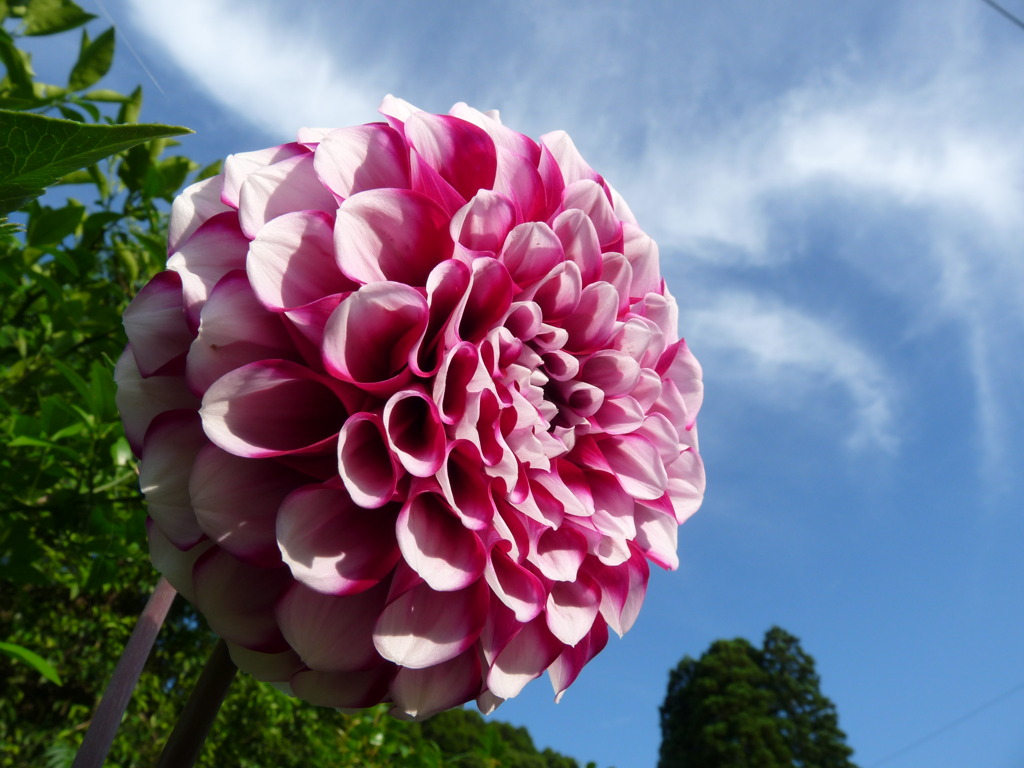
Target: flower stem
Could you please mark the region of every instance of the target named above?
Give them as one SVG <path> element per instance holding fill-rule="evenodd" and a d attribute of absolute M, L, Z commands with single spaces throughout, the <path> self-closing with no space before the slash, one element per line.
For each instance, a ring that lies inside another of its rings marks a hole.
<path fill-rule="evenodd" d="M 220 706 L 238 670 L 230 657 L 225 641 L 220 639 L 211 654 L 181 716 L 175 726 L 157 763 L 155 768 L 190 768 L 194 765 Z"/>
<path fill-rule="evenodd" d="M 100 768 L 107 756 L 127 706 L 160 628 L 177 593 L 165 578 L 161 577 L 147 603 L 127 643 L 91 721 L 81 746 L 76 755 L 72 768 Z"/>

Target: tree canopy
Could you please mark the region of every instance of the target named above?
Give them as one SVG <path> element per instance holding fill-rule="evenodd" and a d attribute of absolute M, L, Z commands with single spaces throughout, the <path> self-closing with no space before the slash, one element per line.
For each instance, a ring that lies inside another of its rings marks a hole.
<path fill-rule="evenodd" d="M 854 768 L 845 734 L 840 730 L 835 705 L 821 693 L 813 658 L 803 650 L 797 638 L 775 626 L 767 632 L 759 649 L 743 638 L 715 641 L 698 660 L 686 655 L 670 673 L 668 688 L 660 713 L 662 736 L 658 768 Z"/>

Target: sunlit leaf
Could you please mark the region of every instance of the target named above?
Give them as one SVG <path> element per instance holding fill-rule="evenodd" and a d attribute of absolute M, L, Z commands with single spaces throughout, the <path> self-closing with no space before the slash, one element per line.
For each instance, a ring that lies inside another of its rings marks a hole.
<path fill-rule="evenodd" d="M 86 12 L 75 3 L 70 0 L 30 0 L 26 5 L 23 34 L 33 36 L 49 35 L 72 29 L 88 22 L 97 17 Z"/>
<path fill-rule="evenodd" d="M 72 91 L 80 91 L 90 87 L 100 80 L 109 70 L 112 64 L 115 46 L 115 29 L 111 27 L 98 36 L 95 40 L 89 41 L 87 33 L 83 30 L 82 45 L 78 59 L 72 69 L 69 77 L 68 86 Z"/>

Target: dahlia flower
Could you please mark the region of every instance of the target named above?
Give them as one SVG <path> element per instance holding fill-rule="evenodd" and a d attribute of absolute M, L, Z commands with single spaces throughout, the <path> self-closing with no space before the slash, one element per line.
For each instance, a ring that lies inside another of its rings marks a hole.
<path fill-rule="evenodd" d="M 330 130 L 302 129 L 294 143 L 228 157 L 221 174 L 187 188 L 172 206 L 167 265 L 134 299 L 123 317 L 129 342 L 117 366 L 118 402 L 148 504 L 150 549 L 154 564 L 225 639 L 239 668 L 315 704 L 352 709 L 390 701 L 397 716 L 420 718 L 474 699 L 486 713 L 547 670 L 558 698 L 606 643 L 609 627 L 621 636 L 636 619 L 648 584 L 648 562 L 675 569 L 677 527 L 701 504 L 703 473 L 694 424 L 702 398 L 701 369 L 677 331 L 677 307 L 659 272 L 657 248 L 615 190 L 585 162 L 565 132 L 550 133 L 535 141 L 504 126 L 496 115 L 457 104 L 448 115 L 429 114 L 389 95 L 380 108 L 387 122 Z"/>

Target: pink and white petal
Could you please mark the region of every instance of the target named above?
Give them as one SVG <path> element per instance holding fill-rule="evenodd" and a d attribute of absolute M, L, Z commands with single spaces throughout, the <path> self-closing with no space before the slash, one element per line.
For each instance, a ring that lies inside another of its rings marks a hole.
<path fill-rule="evenodd" d="M 189 494 L 188 479 L 197 455 L 202 447 L 208 444 L 196 411 L 176 410 L 162 413 L 155 417 L 146 433 L 139 474 L 139 485 L 146 498 L 148 513 L 166 537 L 180 549 L 190 548 L 204 537 L 196 518 Z"/>
<path fill-rule="evenodd" d="M 338 471 L 346 489 L 357 505 L 369 509 L 380 508 L 395 496 L 398 477 L 397 462 L 388 447 L 383 424 L 378 414 L 358 413 L 351 416 L 345 423 L 339 434 L 338 445 Z"/>
<path fill-rule="evenodd" d="M 213 288 L 225 275 L 234 270 L 244 270 L 250 241 L 241 231 L 236 214 L 232 211 L 212 217 L 179 243 L 167 262 L 168 269 L 177 272 L 181 277 L 183 299 L 186 315 L 190 328 L 195 329 L 199 326 L 201 309 Z"/>
<path fill-rule="evenodd" d="M 252 650 L 268 653 L 287 651 L 288 646 L 278 627 L 274 614 L 274 605 L 291 581 L 287 568 L 268 569 L 256 567 L 242 562 L 218 547 L 213 547 L 198 559 L 193 570 L 193 581 L 197 607 L 204 615 L 212 630 L 228 641 Z"/>
<path fill-rule="evenodd" d="M 122 418 L 126 437 L 135 455 L 141 456 L 145 434 L 154 417 L 163 412 L 177 409 L 198 410 L 199 400 L 187 387 L 183 376 L 154 376 L 143 379 L 139 372 L 132 348 L 128 344 L 115 366 L 114 380 L 117 386 L 115 401 Z"/>
<path fill-rule="evenodd" d="M 290 681 L 291 677 L 303 667 L 302 661 L 296 653 L 290 649 L 279 653 L 266 653 L 250 650 L 234 643 L 227 643 L 229 654 L 232 660 L 238 668 L 261 682 L 282 683 Z"/>
<path fill-rule="evenodd" d="M 355 595 L 329 595 L 311 589 L 296 582 L 277 602 L 275 613 L 277 621 L 285 638 L 307 667 L 320 671 L 338 672 L 364 670 L 378 666 L 381 660 L 373 645 L 373 629 L 387 597 L 388 584 L 381 584 Z"/>
<path fill-rule="evenodd" d="M 150 517 L 146 522 L 150 558 L 154 568 L 164 576 L 175 590 L 191 603 L 195 604 L 195 595 L 193 587 L 192 573 L 196 560 L 214 545 L 208 540 L 203 540 L 186 550 L 178 549 L 163 533 Z"/>
<path fill-rule="evenodd" d="M 481 365 L 478 347 L 468 342 L 459 342 L 448 349 L 434 380 L 433 399 L 438 404 L 440 417 L 445 424 L 452 425 L 466 421 L 465 417 L 470 409 L 474 394 L 480 392 L 489 382 L 489 377 Z"/>
<path fill-rule="evenodd" d="M 680 435 L 668 417 L 661 413 L 655 412 L 648 415 L 641 428 L 637 430 L 637 434 L 647 438 L 656 448 L 666 468 L 670 463 L 675 461 L 685 446 L 681 444 Z"/>
<path fill-rule="evenodd" d="M 508 270 L 514 281 L 521 289 L 529 286 L 551 272 L 554 267 L 565 260 L 564 248 L 555 232 L 544 222 L 530 221 L 518 225 L 509 232 L 502 247 L 499 258 Z"/>
<path fill-rule="evenodd" d="M 494 190 L 512 202 L 519 221 L 544 221 L 547 217 L 548 209 L 544 185 L 535 161 L 525 156 L 499 146 L 497 150 L 497 166 L 494 186 Z"/>
<path fill-rule="evenodd" d="M 682 399 L 685 412 L 685 426 L 688 430 L 694 425 L 703 400 L 702 368 L 684 341 L 680 340 L 667 348 L 663 354 L 656 369 L 661 376 L 673 382 Z"/>
<path fill-rule="evenodd" d="M 493 713 L 505 700 L 493 694 L 490 690 L 485 689 L 476 699 L 476 703 L 479 711 L 485 716 Z"/>
<path fill-rule="evenodd" d="M 457 328 L 466 299 L 471 276 L 470 268 L 463 262 L 451 259 L 438 263 L 431 271 L 427 279 L 426 288 L 428 311 L 427 325 L 422 336 L 416 343 L 410 355 L 410 365 L 415 375 L 427 378 L 434 377 L 441 365 L 446 346 L 445 340 L 449 335 L 453 338 L 457 335 L 449 329 L 451 325 Z"/>
<path fill-rule="evenodd" d="M 296 142 L 259 150 L 228 155 L 224 162 L 222 201 L 226 204 L 237 210 L 239 206 L 240 190 L 244 181 L 251 173 L 289 158 L 308 154 L 308 150 Z"/>
<path fill-rule="evenodd" d="M 410 149 L 410 157 L 412 184 L 412 189 L 435 203 L 444 211 L 446 216 L 450 218 L 466 203 L 466 198 L 462 195 L 425 159 L 414 149 Z"/>
<path fill-rule="evenodd" d="M 276 535 L 282 558 L 296 580 L 312 589 L 326 594 L 345 595 L 362 592 L 379 583 L 391 572 L 400 557 L 395 536 L 396 509 L 390 508 L 369 510 L 355 504 L 345 490 L 328 485 L 309 485 L 293 491 L 280 505 L 276 521 Z"/>
<path fill-rule="evenodd" d="M 458 656 L 438 665 L 420 669 L 400 668 L 390 686 L 390 697 L 395 702 L 390 714 L 402 719 L 418 721 L 426 719 L 438 713 L 463 704 L 473 699 L 480 693 L 483 680 L 479 654 L 475 648 L 471 648 Z"/>
<path fill-rule="evenodd" d="M 590 167 L 582 157 L 572 140 L 566 132 L 560 130 L 548 133 L 540 137 L 541 145 L 549 150 L 556 162 L 561 172 L 565 185 L 569 185 L 581 179 L 588 179 L 598 182 L 602 181 L 601 176 Z"/>
<path fill-rule="evenodd" d="M 608 398 L 616 398 L 631 392 L 640 380 L 641 368 L 637 361 L 626 353 L 611 349 L 601 349 L 590 355 L 582 362 L 579 375 L 580 379 L 601 389 Z"/>
<path fill-rule="evenodd" d="M 521 631 L 512 639 L 496 657 L 487 675 L 486 681 L 487 687 L 494 695 L 502 699 L 508 699 L 517 696 L 527 683 L 540 676 L 557 658 L 565 647 L 549 630 L 544 616 L 539 616 L 523 627 Z"/>
<path fill-rule="evenodd" d="M 470 285 L 458 328 L 459 338 L 466 341 L 479 342 L 504 318 L 508 311 L 515 293 L 515 287 L 508 271 L 500 261 L 490 258 L 479 258 L 472 263 Z"/>
<path fill-rule="evenodd" d="M 529 570 L 515 562 L 506 551 L 511 545 L 501 546 L 502 542 L 498 542 L 491 550 L 485 568 L 484 575 L 494 595 L 509 609 L 514 613 L 515 620 L 524 624 L 534 619 L 544 608 L 546 597 L 546 591 L 540 579 Z"/>
<path fill-rule="evenodd" d="M 638 502 L 635 507 L 634 518 L 637 529 L 636 544 L 650 560 L 664 569 L 673 570 L 678 569 L 679 563 L 677 551 L 678 523 L 674 516 Z"/>
<path fill-rule="evenodd" d="M 625 224 L 636 226 L 638 223 L 636 218 L 629 206 L 616 189 L 606 181 L 605 186 L 615 212 L 618 218 Z"/>
<path fill-rule="evenodd" d="M 223 175 L 218 175 L 193 184 L 186 188 L 177 196 L 172 204 L 168 227 L 168 254 L 173 254 L 184 240 L 206 221 L 217 214 L 231 210 L 221 199 L 221 190 L 224 180 Z"/>
<path fill-rule="evenodd" d="M 555 695 L 556 703 L 560 701 L 565 692 L 577 678 L 584 666 L 603 650 L 607 643 L 608 637 L 608 625 L 602 621 L 596 621 L 587 636 L 574 647 L 567 647 L 547 670 Z"/>
<path fill-rule="evenodd" d="M 612 208 L 609 198 L 601 185 L 591 179 L 582 179 L 567 185 L 564 191 L 562 204 L 566 212 L 574 209 L 583 212 L 592 223 L 600 245 L 599 250 L 607 248 L 622 238 L 622 224 Z"/>
<path fill-rule="evenodd" d="M 625 491 L 637 499 L 650 500 L 661 498 L 667 487 L 668 477 L 660 456 L 654 445 L 647 438 L 637 435 L 615 435 L 607 437 L 600 442 L 600 450 Z"/>
<path fill-rule="evenodd" d="M 416 112 L 405 121 L 405 135 L 408 142 L 422 158 L 444 178 L 465 200 L 469 200 L 481 189 L 492 189 L 497 168 L 497 155 L 494 142 L 486 131 L 471 123 L 455 117 Z"/>
<path fill-rule="evenodd" d="M 212 442 L 230 453 L 246 458 L 263 458 L 298 452 L 314 452 L 328 449 L 348 415 L 338 393 L 332 387 L 330 381 L 301 365 L 283 360 L 264 360 L 241 367 L 221 377 L 205 393 L 200 411 L 205 432 Z"/>
<path fill-rule="evenodd" d="M 555 212 L 561 205 L 561 198 L 565 185 L 561 169 L 550 149 L 542 141 L 540 145 L 541 152 L 537 167 L 544 187 L 545 210 L 549 212 Z"/>
<path fill-rule="evenodd" d="M 632 539 L 637 535 L 633 517 L 633 499 L 622 488 L 615 476 L 602 472 L 592 471 L 587 474 L 594 500 L 595 512 L 591 519 L 594 528 L 603 534 L 621 539 Z"/>
<path fill-rule="evenodd" d="M 387 94 L 382 101 L 378 108 L 378 112 L 388 118 L 388 122 L 397 130 L 401 130 L 407 120 L 415 113 L 421 110 L 407 101 L 391 94 Z"/>
<path fill-rule="evenodd" d="M 526 559 L 547 578 L 557 582 L 569 582 L 576 579 L 581 565 L 587 553 L 588 546 L 586 538 L 580 531 L 566 524 L 556 529 L 543 529 Z"/>
<path fill-rule="evenodd" d="M 189 491 L 197 520 L 203 532 L 222 548 L 241 560 L 260 567 L 272 568 L 282 563 L 276 535 L 276 517 L 282 501 L 293 489 L 308 482 L 307 477 L 270 459 L 245 459 L 226 452 L 212 444 L 206 444 L 194 462 L 189 481 Z"/>
<path fill-rule="evenodd" d="M 433 590 L 425 583 L 410 589 L 386 606 L 377 623 L 374 633 L 374 643 L 381 656 L 401 666 L 416 669 L 430 667 L 456 657 L 475 643 L 483 627 L 487 614 L 489 592 L 485 581 L 480 579 L 466 588 L 452 592 L 440 592 Z"/>
<path fill-rule="evenodd" d="M 678 306 L 671 294 L 665 288 L 664 293 L 647 293 L 633 309 L 636 313 L 651 320 L 662 332 L 666 344 L 669 345 L 678 339 Z M 652 366 L 659 358 L 655 358 L 650 362 L 640 361 Z"/>
<path fill-rule="evenodd" d="M 539 158 L 539 148 L 536 142 L 530 138 L 503 125 L 495 112 L 485 113 L 469 106 L 462 101 L 453 106 L 449 112 L 452 116 L 469 122 L 485 130 L 491 137 L 498 149 L 518 154 L 531 161 L 535 168 Z"/>
<path fill-rule="evenodd" d="M 383 423 L 389 447 L 407 472 L 416 477 L 426 478 L 435 474 L 444 463 L 446 451 L 446 436 L 437 406 L 432 399 L 419 389 L 403 389 L 391 396 L 385 404 L 383 412 Z"/>
<path fill-rule="evenodd" d="M 186 361 L 186 378 L 191 389 L 201 395 L 220 377 L 232 370 L 260 360 L 298 358 L 295 347 L 280 316 L 265 309 L 257 299 L 244 272 L 237 270 L 223 277 L 203 306 L 198 334 L 191 344 Z"/>
<path fill-rule="evenodd" d="M 340 302 L 326 324 L 321 352 L 324 366 L 332 376 L 355 385 L 375 395 L 386 396 L 398 391 L 410 376 L 409 359 L 413 349 L 425 331 L 428 320 L 428 310 L 425 298 L 414 288 L 398 282 L 377 282 L 364 286 Z"/>
<path fill-rule="evenodd" d="M 159 273 L 142 288 L 125 310 L 123 320 L 126 334 L 133 350 L 140 374 L 144 377 L 149 377 L 168 367 L 167 372 L 181 372 L 170 370 L 169 365 L 180 360 L 192 342 L 193 334 L 187 324 L 182 303 L 181 280 L 175 271 L 165 271 Z"/>
<path fill-rule="evenodd" d="M 254 171 L 248 175 L 242 183 L 239 195 L 239 220 L 242 230 L 249 239 L 254 238 L 265 224 L 282 214 L 299 211 L 319 211 L 331 214 L 337 209 L 338 203 L 331 191 L 322 185 L 315 172 L 313 154 L 306 152 Z"/>
<path fill-rule="evenodd" d="M 566 349 L 572 353 L 583 354 L 604 348 L 615 329 L 618 303 L 618 295 L 614 287 L 604 282 L 597 282 L 586 286 L 582 291 L 579 303 L 572 313 L 561 322 L 569 336 Z"/>
<path fill-rule="evenodd" d="M 486 531 L 491 524 L 495 513 L 495 506 L 491 491 L 491 482 L 484 470 L 484 464 L 479 451 L 472 443 L 464 440 L 457 440 L 448 445 L 446 458 L 437 474 L 437 481 L 443 495 L 460 520 L 463 526 L 473 531 Z"/>
<path fill-rule="evenodd" d="M 516 211 L 509 199 L 493 190 L 482 189 L 457 211 L 450 221 L 450 232 L 452 240 L 472 251 L 496 254 L 500 251 L 508 233 L 516 223 Z"/>
<path fill-rule="evenodd" d="M 599 279 L 602 269 L 602 257 L 599 237 L 593 223 L 583 211 L 572 209 L 560 213 L 551 224 L 563 247 L 566 260 L 573 262 L 579 267 L 584 287 Z"/>
<path fill-rule="evenodd" d="M 339 201 L 365 190 L 383 188 L 410 188 L 410 176 L 408 150 L 400 134 L 385 124 L 375 123 L 337 129 L 327 132 L 320 141 L 314 156 L 314 168 L 321 182 L 336 195 Z"/>
<path fill-rule="evenodd" d="M 602 268 L 600 280 L 612 284 L 619 296 L 619 302 L 617 314 L 621 317 L 628 311 L 632 301 L 630 295 L 630 288 L 632 281 L 632 269 L 629 263 L 621 253 L 613 252 L 604 252 L 602 256 Z"/>
<path fill-rule="evenodd" d="M 579 305 L 583 288 L 582 278 L 579 268 L 574 262 L 566 261 L 558 264 L 546 275 L 518 296 L 516 300 L 531 300 L 537 303 L 541 308 L 546 322 L 555 322 L 560 321 L 573 313 Z M 566 331 L 557 329 L 564 335 Z"/>
<path fill-rule="evenodd" d="M 606 434 L 620 435 L 632 433 L 642 426 L 645 418 L 645 414 L 639 403 L 633 398 L 629 396 L 624 396 L 613 399 L 605 399 L 599 409 L 590 417 L 590 421 Z"/>
<path fill-rule="evenodd" d="M 304 670 L 297 673 L 291 678 L 291 686 L 296 696 L 315 705 L 343 709 L 360 709 L 373 706 L 386 700 L 389 686 L 397 671 L 396 666 L 389 664 L 380 664 L 367 670 L 338 672 L 328 672 L 313 670 Z"/>
<path fill-rule="evenodd" d="M 464 589 L 478 581 L 483 573 L 486 557 L 482 543 L 476 534 L 463 526 L 457 515 L 450 508 L 442 497 L 429 491 L 412 496 L 404 505 L 396 523 L 398 545 L 406 562 L 426 583 L 430 588 L 439 592 L 453 592 Z"/>
<path fill-rule="evenodd" d="M 321 211 L 303 211 L 284 212 L 266 224 L 256 234 L 250 247 L 246 267 L 249 280 L 256 295 L 264 306 L 272 310 L 281 311 L 307 305 L 329 295 L 349 292 L 359 287 L 338 269 L 334 255 L 333 220 L 330 215 Z"/>
<path fill-rule="evenodd" d="M 649 412 L 661 397 L 664 388 L 660 378 L 651 368 L 642 368 L 640 378 L 636 385 L 630 392 L 630 397 L 634 398 L 645 412 Z"/>
<path fill-rule="evenodd" d="M 322 364 L 320 350 L 323 340 L 325 327 L 331 315 L 347 294 L 341 293 L 326 296 L 309 304 L 288 310 L 283 313 L 288 322 L 285 327 L 300 353 L 301 357 L 314 367 L 318 367 Z"/>
<path fill-rule="evenodd" d="M 663 282 L 659 267 L 659 252 L 656 242 L 640 228 L 627 223 L 623 225 L 623 254 L 631 266 L 632 278 L 630 289 L 630 297 L 636 301 L 649 293 L 658 293 L 662 291 Z"/>
<path fill-rule="evenodd" d="M 635 550 L 627 561 L 618 566 L 604 566 L 591 559 L 584 565 L 584 569 L 598 585 L 601 591 L 601 599 L 600 610 L 602 617 L 615 632 L 621 637 L 630 629 L 638 616 L 645 596 L 649 575 L 649 567 L 642 553 Z"/>
<path fill-rule="evenodd" d="M 698 453 L 692 449 L 681 453 L 677 460 L 668 466 L 669 479 L 668 492 L 677 523 L 681 524 L 699 509 L 703 500 L 705 488 L 705 475 L 703 463 Z"/>
<path fill-rule="evenodd" d="M 449 231 L 449 215 L 431 199 L 415 191 L 404 189 L 372 189 L 349 196 L 338 209 L 334 233 L 334 246 L 338 265 L 343 272 L 358 283 L 371 283 L 386 280 L 394 280 L 423 287 L 432 268 L 452 255 L 453 243 Z"/>

